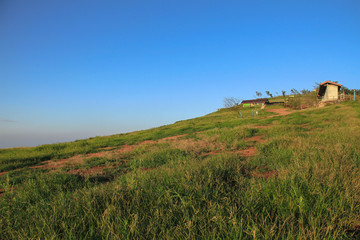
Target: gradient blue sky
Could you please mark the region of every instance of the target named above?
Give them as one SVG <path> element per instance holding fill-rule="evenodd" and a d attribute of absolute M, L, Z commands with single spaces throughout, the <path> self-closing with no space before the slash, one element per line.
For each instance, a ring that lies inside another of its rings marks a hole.
<path fill-rule="evenodd" d="M 350 88 L 360 88 L 360 2 L 356 0 L 297 1 L 257 0 L 239 1 L 135 0 L 130 1 L 52 0 L 0 0 L 0 147 L 31 146 L 145 129 L 203 115 L 222 107 L 223 97 L 234 96 L 243 99 L 255 97 L 255 91 L 281 92 L 281 90 L 312 88 L 315 82 L 334 80 Z"/>

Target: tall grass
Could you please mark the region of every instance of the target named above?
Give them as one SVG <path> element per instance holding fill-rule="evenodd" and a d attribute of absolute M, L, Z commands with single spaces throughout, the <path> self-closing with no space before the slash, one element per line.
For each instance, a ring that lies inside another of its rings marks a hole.
<path fill-rule="evenodd" d="M 154 144 L 140 147 L 127 156 L 131 170 L 105 183 L 86 176 L 68 174 L 63 171 L 33 175 L 10 191 L 13 186 L 12 180 L 2 181 L 2 188 L 7 190 L 0 198 L 0 236 L 5 239 L 41 238 L 68 239 L 229 239 L 348 239 L 360 237 L 360 176 L 360 148 L 358 142 L 360 138 L 359 103 L 346 103 L 319 109 L 308 109 L 290 115 L 271 118 L 273 123 L 269 128 L 256 129 L 251 126 L 268 123 L 269 119 L 246 120 L 242 122 L 226 115 L 216 115 L 216 121 L 233 122 L 239 121 L 240 125 L 225 128 L 215 124 L 200 133 L 192 133 L 195 137 L 185 139 L 180 143 Z M 248 158 L 226 152 L 247 137 L 260 134 L 266 135 L 267 141 L 257 145 L 257 154 Z M 224 153 L 217 155 L 204 156 L 192 147 L 205 142 L 218 144 Z M 107 164 L 99 159 L 91 159 L 88 164 Z M 261 173 L 276 172 L 271 178 Z M 197 126 L 202 124 L 201 119 L 195 121 Z M 113 159 L 112 164 L 122 159 Z"/>

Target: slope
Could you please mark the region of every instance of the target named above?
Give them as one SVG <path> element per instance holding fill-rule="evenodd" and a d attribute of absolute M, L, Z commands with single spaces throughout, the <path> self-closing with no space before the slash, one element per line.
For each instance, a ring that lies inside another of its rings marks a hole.
<path fill-rule="evenodd" d="M 359 196 L 360 190 L 359 177 L 360 151 L 358 141 L 360 134 L 360 105 L 356 103 L 343 103 L 319 109 L 308 109 L 283 115 L 261 110 L 258 116 L 253 116 L 251 109 L 243 110 L 243 119 L 237 118 L 237 113 L 224 109 L 200 118 L 192 119 L 154 129 L 126 134 L 95 138 L 71 143 L 48 145 L 26 149 L 8 149 L 0 151 L 1 168 L 4 174 L 0 177 L 2 193 L 0 200 L 0 233 L 3 238 L 112 238 L 116 239 L 131 238 L 143 239 L 154 238 L 243 238 L 247 239 L 320 238 L 350 238 L 359 236 L 360 221 Z"/>

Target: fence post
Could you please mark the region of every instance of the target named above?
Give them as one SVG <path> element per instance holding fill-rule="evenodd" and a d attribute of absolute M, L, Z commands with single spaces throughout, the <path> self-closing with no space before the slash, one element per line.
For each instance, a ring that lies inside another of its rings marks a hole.
<path fill-rule="evenodd" d="M 355 88 L 354 90 L 354 102 L 355 100 Z"/>

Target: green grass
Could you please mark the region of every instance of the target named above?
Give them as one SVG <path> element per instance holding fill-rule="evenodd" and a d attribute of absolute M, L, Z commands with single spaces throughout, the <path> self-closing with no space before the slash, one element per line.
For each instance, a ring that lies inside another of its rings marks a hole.
<path fill-rule="evenodd" d="M 150 140 L 156 140 L 168 137 L 185 134 L 190 134 L 215 128 L 230 128 L 241 125 L 258 122 L 259 118 L 272 115 L 261 110 L 258 117 L 252 117 L 251 109 L 242 109 L 244 119 L 238 118 L 238 113 L 224 109 L 217 112 L 198 118 L 176 122 L 175 124 L 164 126 L 157 128 L 141 131 L 124 134 L 120 134 L 104 137 L 96 137 L 68 143 L 50 144 L 32 148 L 18 148 L 0 149 L 0 172 L 36 165 L 45 160 L 67 158 L 79 154 L 86 154 L 100 151 L 104 147 L 120 146 L 126 144 L 136 144 L 143 141 Z"/>
<path fill-rule="evenodd" d="M 284 116 L 266 118 L 270 113 L 262 112 L 262 117 L 252 118 L 250 108 L 243 119 L 236 118 L 236 112 L 224 109 L 204 117 L 182 121 L 158 128 L 126 134 L 92 138 L 75 142 L 24 149 L 6 149 L 0 151 L 1 170 L 12 170 L 7 174 L 0 177 L 0 186 L 5 192 L 0 198 L 0 235 L 2 239 L 170 239 L 355 239 L 360 237 L 360 168 L 360 104 L 348 102 L 319 109 L 307 109 Z M 75 167 L 90 169 L 97 166 L 108 166 L 101 174 L 90 176 L 69 173 L 73 166 L 55 171 L 43 169 L 30 169 L 25 167 L 38 164 L 45 159 L 57 159 L 82 154 L 101 151 L 102 147 L 113 146 L 120 148 L 125 144 L 136 144 L 146 140 L 153 140 L 184 134 L 179 140 L 139 145 L 134 151 L 117 154 L 110 153 L 103 157 L 86 158 L 83 163 Z M 257 154 L 246 158 L 234 152 L 254 145 L 245 138 L 261 135 L 267 142 L 256 144 Z M 205 155 L 209 152 L 218 152 L 218 155 Z M 277 173 L 267 178 L 267 172 Z M 267 126 L 267 128 L 256 128 L 256 126 Z"/>

